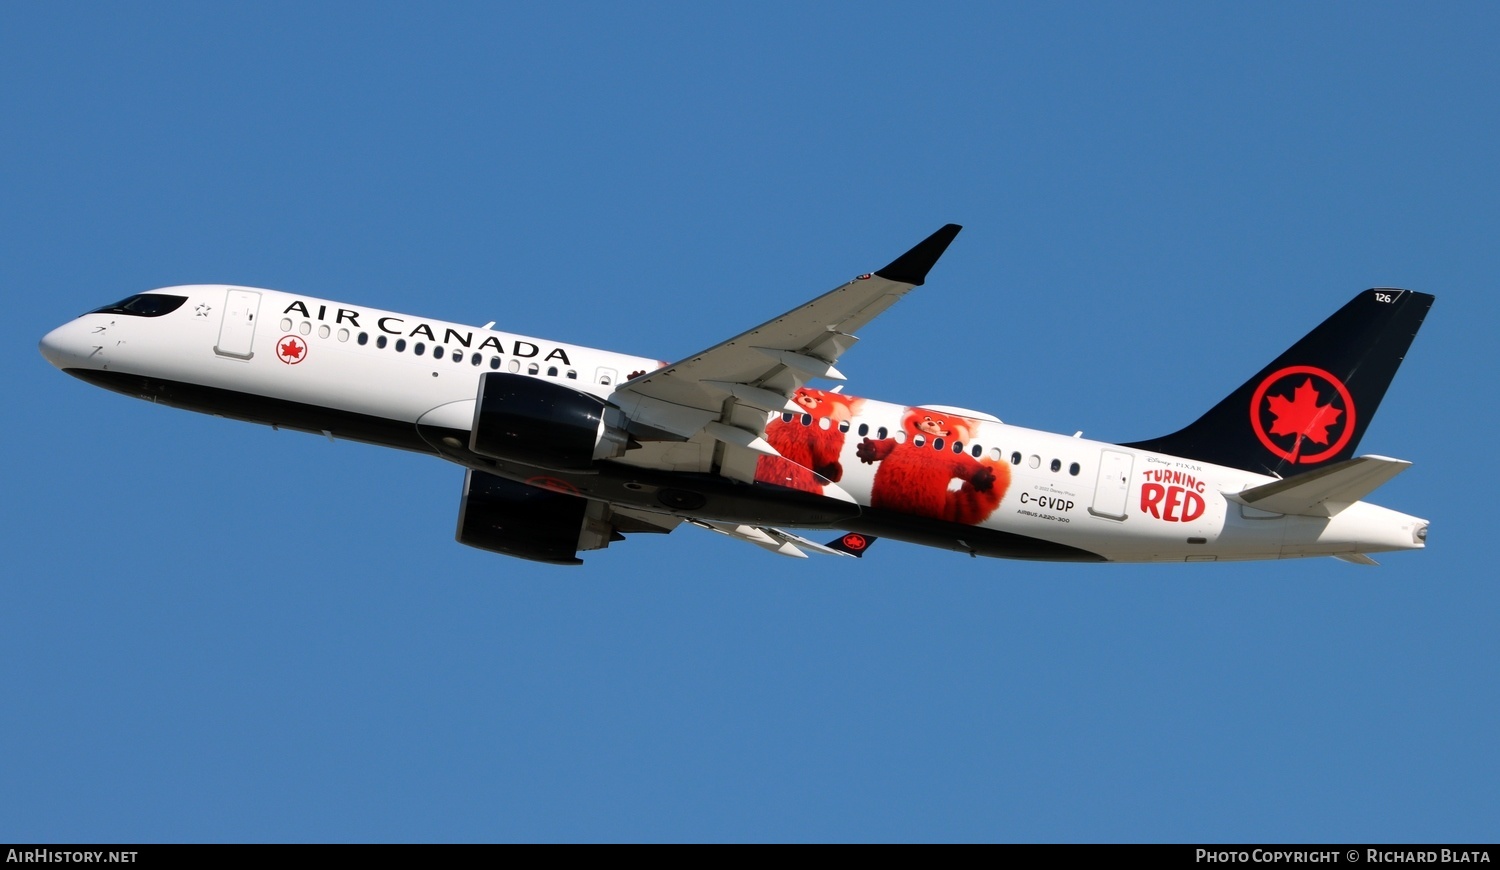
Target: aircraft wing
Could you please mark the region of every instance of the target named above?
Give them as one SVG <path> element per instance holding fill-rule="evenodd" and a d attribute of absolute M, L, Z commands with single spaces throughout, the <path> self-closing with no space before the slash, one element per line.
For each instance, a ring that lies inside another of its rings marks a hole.
<path fill-rule="evenodd" d="M 755 456 L 776 454 L 762 438 L 769 412 L 798 409 L 789 401 L 795 390 L 815 378 L 844 379 L 834 364 L 858 341 L 854 333 L 900 299 L 905 293 L 925 282 L 925 277 L 962 227 L 949 223 L 878 272 L 860 276 L 815 299 L 753 329 L 620 386 L 611 398 L 634 421 L 687 439 L 706 437 L 727 445 L 721 472 L 736 479 L 753 480 Z"/>
<path fill-rule="evenodd" d="M 796 558 L 808 558 L 804 549 L 827 555 L 860 558 L 868 548 L 878 538 L 850 533 L 825 545 L 779 528 L 743 524 L 688 520 L 692 524 L 733 538 L 751 543 L 780 555 Z"/>

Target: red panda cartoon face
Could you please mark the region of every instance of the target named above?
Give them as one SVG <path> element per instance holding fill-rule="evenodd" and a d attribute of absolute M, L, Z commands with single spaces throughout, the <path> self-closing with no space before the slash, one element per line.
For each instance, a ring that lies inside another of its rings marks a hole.
<path fill-rule="evenodd" d="M 846 439 L 847 423 L 855 417 L 864 399 L 808 388 L 798 388 L 792 399 L 805 416 L 800 419 L 791 413 L 773 414 L 766 428 L 766 439 L 780 456 L 762 456 L 757 461 L 755 480 L 821 494 L 826 481 L 838 482 L 843 476 L 841 457 Z"/>
<path fill-rule="evenodd" d="M 966 422 L 920 408 L 911 408 L 903 420 L 903 427 L 910 438 L 920 434 L 930 438 L 951 438 L 961 440 L 968 440 L 970 433 L 970 428 Z"/>
<path fill-rule="evenodd" d="M 871 489 L 871 507 L 970 525 L 985 521 L 998 507 L 1010 483 L 1009 465 L 991 458 L 978 459 L 957 448 L 977 429 L 977 422 L 918 407 L 908 409 L 901 422 L 907 438 L 903 441 L 894 438 L 864 439 L 855 449 L 861 464 L 878 464 Z"/>
<path fill-rule="evenodd" d="M 839 422 L 851 420 L 855 415 L 857 407 L 863 400 L 834 393 L 804 387 L 797 389 L 793 397 L 794 402 L 815 418 L 827 417 Z"/>
<path fill-rule="evenodd" d="M 945 437 L 949 435 L 949 430 L 945 426 L 945 421 L 938 419 L 936 420 L 929 416 L 924 415 L 922 419 L 917 422 L 917 428 L 928 435 Z"/>

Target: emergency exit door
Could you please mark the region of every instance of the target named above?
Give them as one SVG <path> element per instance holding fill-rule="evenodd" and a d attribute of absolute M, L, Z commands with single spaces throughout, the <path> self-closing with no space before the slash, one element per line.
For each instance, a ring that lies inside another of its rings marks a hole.
<path fill-rule="evenodd" d="M 252 356 L 252 346 L 261 293 L 239 289 L 231 288 L 227 290 L 220 331 L 215 350 L 219 355 L 249 360 Z"/>
<path fill-rule="evenodd" d="M 1090 513 L 1097 516 L 1120 520 L 1126 519 L 1127 512 L 1130 476 L 1133 464 L 1133 454 L 1112 450 L 1102 450 L 1101 459 L 1093 505 L 1090 509 Z"/>

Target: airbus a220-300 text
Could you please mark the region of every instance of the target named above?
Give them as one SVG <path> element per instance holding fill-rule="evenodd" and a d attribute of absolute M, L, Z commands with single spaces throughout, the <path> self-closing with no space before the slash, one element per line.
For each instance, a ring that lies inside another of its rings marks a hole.
<path fill-rule="evenodd" d="M 920 285 L 961 228 L 948 224 L 879 271 L 863 275 L 748 331 L 673 363 L 278 291 L 228 285 L 178 286 L 137 294 L 66 323 L 43 337 L 40 350 L 54 366 L 89 383 L 165 405 L 430 454 L 465 467 L 456 540 L 480 548 L 546 563 L 579 564 L 579 553 L 689 523 L 787 555 L 859 555 L 882 536 L 982 556 L 1066 561 L 1187 562 L 1330 556 L 1367 564 L 1372 553 L 1424 548 L 1428 522 L 1363 500 L 1411 463 L 1355 451 L 1434 297 L 1397 288 L 1365 290 L 1184 430 L 1145 441 L 1115 444 L 1012 426 L 986 413 L 935 404 L 893 404 L 846 394 L 832 384 L 860 329 Z"/>

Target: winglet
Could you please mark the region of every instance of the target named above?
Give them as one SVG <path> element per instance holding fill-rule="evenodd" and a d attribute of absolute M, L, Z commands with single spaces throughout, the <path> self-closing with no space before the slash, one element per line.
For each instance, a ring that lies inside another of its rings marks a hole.
<path fill-rule="evenodd" d="M 867 549 L 878 539 L 874 536 L 865 535 L 851 532 L 825 545 L 828 548 L 856 558 L 862 557 Z"/>
<path fill-rule="evenodd" d="M 874 273 L 879 277 L 895 282 L 919 286 L 923 284 L 928 273 L 963 227 L 956 224 L 947 224 L 888 265 Z"/>

